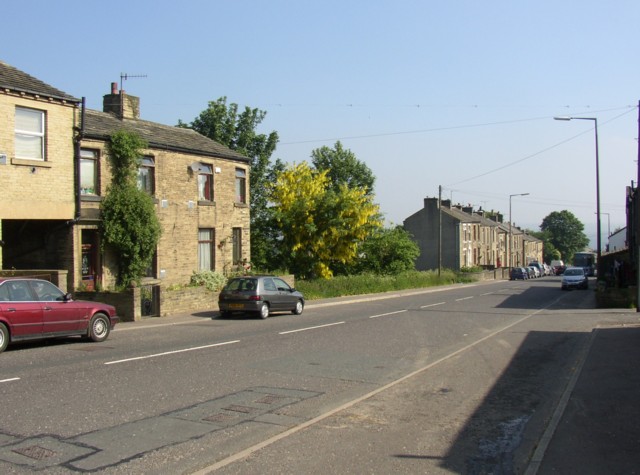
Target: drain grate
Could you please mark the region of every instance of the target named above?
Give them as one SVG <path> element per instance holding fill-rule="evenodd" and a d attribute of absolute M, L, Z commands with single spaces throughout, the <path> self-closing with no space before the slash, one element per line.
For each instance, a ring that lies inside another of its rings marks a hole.
<path fill-rule="evenodd" d="M 236 418 L 236 416 L 231 414 L 218 413 L 208 417 L 202 419 L 205 421 L 217 423 L 222 423 L 227 422 Z"/>
<path fill-rule="evenodd" d="M 13 448 L 13 452 L 20 454 L 35 460 L 43 460 L 52 456 L 56 455 L 56 452 L 39 446 L 34 445 L 34 446 L 25 447 L 14 449 Z"/>
<path fill-rule="evenodd" d="M 270 405 L 278 402 L 286 398 L 282 397 L 284 396 L 272 395 L 265 395 L 265 396 L 255 401 L 257 403 Z"/>
<path fill-rule="evenodd" d="M 231 405 L 222 409 L 224 409 L 224 410 L 243 413 L 246 414 L 256 411 L 256 408 L 251 407 L 247 406 L 237 405 Z"/>

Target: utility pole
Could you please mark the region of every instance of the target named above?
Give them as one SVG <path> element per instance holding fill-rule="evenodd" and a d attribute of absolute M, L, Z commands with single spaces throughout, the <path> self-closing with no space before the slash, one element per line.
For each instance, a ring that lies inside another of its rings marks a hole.
<path fill-rule="evenodd" d="M 634 194 L 633 204 L 634 218 L 634 228 L 632 231 L 634 235 L 634 239 L 636 246 L 636 268 L 637 266 L 636 283 L 637 294 L 636 297 L 636 312 L 640 312 L 640 195 L 639 197 L 640 185 L 640 100 L 638 103 L 638 159 L 637 166 L 638 170 L 637 175 L 636 188 Z M 628 229 L 626 233 L 630 233 Z"/>
<path fill-rule="evenodd" d="M 439 185 L 438 208 L 438 268 L 438 277 L 440 278 L 441 274 L 442 262 L 442 208 L 441 210 L 442 202 L 442 187 L 443 186 Z"/>

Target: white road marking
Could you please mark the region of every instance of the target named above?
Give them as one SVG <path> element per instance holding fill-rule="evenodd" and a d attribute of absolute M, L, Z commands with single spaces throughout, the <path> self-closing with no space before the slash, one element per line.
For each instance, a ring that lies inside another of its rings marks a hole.
<path fill-rule="evenodd" d="M 290 428 L 265 440 L 229 456 L 194 473 L 191 475 L 207 475 L 216 470 L 243 459 L 260 450 L 271 445 L 276 442 L 292 435 L 318 423 L 337 413 L 353 406 L 380 393 L 432 368 L 448 360 L 521 323 L 532 317 L 552 305 L 556 301 L 492 332 L 426 365 L 368 393 L 358 397 L 324 413 Z"/>
<path fill-rule="evenodd" d="M 22 378 L 16 377 L 14 378 L 10 378 L 2 380 L 0 380 L 0 383 L 10 382 L 19 380 Z"/>
<path fill-rule="evenodd" d="M 406 308 L 405 310 L 402 310 L 391 312 L 386 313 L 372 316 L 368 317 L 371 319 L 386 316 L 393 315 L 401 313 L 407 312 Z"/>
<path fill-rule="evenodd" d="M 438 306 L 446 304 L 446 302 L 439 302 L 437 303 L 431 304 L 422 306 L 420 307 L 421 309 L 426 308 Z"/>
<path fill-rule="evenodd" d="M 456 301 L 462 301 L 470 299 L 473 299 L 474 297 L 475 296 L 470 296 L 468 297 L 467 297 L 456 299 Z"/>
<path fill-rule="evenodd" d="M 239 342 L 241 340 L 234 340 L 225 342 L 208 345 L 177 350 L 143 356 L 113 361 L 106 362 L 103 364 L 108 365 L 115 364 L 133 361 L 138 360 L 148 359 L 157 357 L 193 351 L 231 344 Z"/>
<path fill-rule="evenodd" d="M 343 324 L 346 322 L 343 321 L 339 322 L 322 325 L 303 328 L 289 331 L 281 332 L 278 333 L 282 335 L 299 332 L 316 329 L 332 326 L 337 325 Z"/>

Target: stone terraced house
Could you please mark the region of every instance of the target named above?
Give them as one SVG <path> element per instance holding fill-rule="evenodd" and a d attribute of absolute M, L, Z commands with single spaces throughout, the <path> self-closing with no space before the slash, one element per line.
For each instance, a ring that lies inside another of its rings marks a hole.
<path fill-rule="evenodd" d="M 250 260 L 249 189 L 250 159 L 191 130 L 140 120 L 140 98 L 126 94 L 112 82 L 110 93 L 103 97 L 103 111 L 84 109 L 84 102 L 0 61 L 0 218 L 1 269 L 66 269 L 68 289 L 113 288 L 117 269 L 108 251 L 102 253 L 99 233 L 100 203 L 109 186 L 112 171 L 105 150 L 110 134 L 121 129 L 137 132 L 148 144 L 138 169 L 138 185 L 153 197 L 162 232 L 152 267 L 148 271 L 148 279 L 164 286 L 188 283 L 193 271 L 216 270 L 222 272 Z"/>
<path fill-rule="evenodd" d="M 470 206 L 451 205 L 450 200 L 443 200 L 439 208 L 438 198 L 425 198 L 424 207 L 404 220 L 403 226 L 412 236 L 419 248 L 420 254 L 416 260 L 416 269 L 421 270 L 438 269 L 440 257 L 443 268 L 458 270 L 464 267 L 480 267 L 487 269 L 507 267 L 509 262 L 514 266 L 521 266 L 533 261 L 542 262 L 543 256 L 542 241 L 525 233 L 514 225 L 510 233 L 509 225 L 502 222 L 502 215 L 498 213 L 489 213 L 475 210 Z M 509 260 L 509 247 L 511 251 L 511 260 Z M 439 250 L 439 242 L 441 242 L 441 254 Z M 511 248 L 508 244 L 511 236 Z"/>

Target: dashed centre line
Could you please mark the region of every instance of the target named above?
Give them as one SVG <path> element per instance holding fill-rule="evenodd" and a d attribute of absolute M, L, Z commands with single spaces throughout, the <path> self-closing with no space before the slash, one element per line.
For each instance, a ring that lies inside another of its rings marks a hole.
<path fill-rule="evenodd" d="M 9 378 L 1 380 L 0 379 L 0 383 L 10 382 L 19 380 L 22 378 L 16 377 L 12 378 Z"/>
<path fill-rule="evenodd" d="M 435 303 L 421 306 L 420 308 L 422 309 L 432 307 L 438 306 L 446 304 L 446 302 L 437 302 L 439 303 Z"/>
<path fill-rule="evenodd" d="M 208 345 L 177 350 L 160 353 L 137 357 L 125 359 L 106 362 L 103 364 L 108 365 L 115 364 L 133 361 L 154 358 L 156 357 L 193 351 L 204 349 L 237 343 L 241 340 L 233 340 L 230 341 Z"/>
<path fill-rule="evenodd" d="M 337 322 L 323 325 L 308 327 L 303 328 L 289 331 L 279 332 L 280 335 L 282 335 L 299 332 L 316 329 L 328 327 L 343 324 L 346 322 L 342 321 L 341 322 Z"/>
<path fill-rule="evenodd" d="M 467 296 L 469 297 L 465 297 L 456 299 L 456 301 L 462 301 L 472 299 L 475 297 L 473 296 Z"/>
<path fill-rule="evenodd" d="M 403 310 L 402 310 L 391 312 L 375 315 L 368 317 L 371 319 L 386 316 L 393 315 L 406 312 L 408 311 L 405 309 Z"/>

